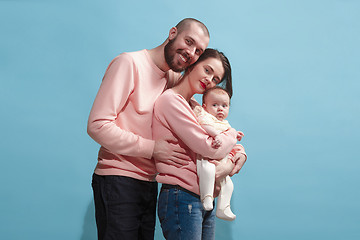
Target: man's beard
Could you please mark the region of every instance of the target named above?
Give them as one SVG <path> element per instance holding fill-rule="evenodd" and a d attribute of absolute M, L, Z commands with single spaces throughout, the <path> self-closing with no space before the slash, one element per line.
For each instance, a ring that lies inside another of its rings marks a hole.
<path fill-rule="evenodd" d="M 176 50 L 174 46 L 174 41 L 175 43 L 176 38 L 175 38 L 171 40 L 165 45 L 164 50 L 164 54 L 166 62 L 170 69 L 174 71 L 175 72 L 181 72 L 185 70 L 187 66 L 178 66 L 175 62 L 174 57 L 175 59 Z"/>

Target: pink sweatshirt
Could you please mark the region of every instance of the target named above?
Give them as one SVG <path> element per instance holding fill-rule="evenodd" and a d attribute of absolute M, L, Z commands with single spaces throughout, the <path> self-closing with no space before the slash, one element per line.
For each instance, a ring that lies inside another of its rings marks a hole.
<path fill-rule="evenodd" d="M 146 49 L 138 52 L 124 53 L 118 56 L 111 62 L 106 71 L 101 85 L 93 105 L 88 121 L 88 133 L 95 141 L 101 145 L 98 156 L 98 163 L 94 172 L 99 175 L 117 175 L 126 176 L 141 180 L 154 181 L 156 172 L 154 161 L 151 159 L 155 143 L 152 139 L 151 122 L 152 124 L 153 110 L 154 102 L 163 91 L 166 84 L 165 72 L 159 69 L 153 62 Z"/>
<path fill-rule="evenodd" d="M 155 161 L 157 170 L 159 173 L 156 178 L 157 182 L 169 184 L 178 185 L 194 193 L 199 194 L 199 188 L 196 167 L 196 154 L 215 159 L 223 159 L 232 149 L 237 141 L 237 132 L 233 129 L 224 132 L 219 135 L 222 141 L 221 147 L 217 149 L 211 148 L 212 138 L 199 124 L 194 113 L 186 100 L 181 95 L 176 94 L 171 88 L 162 94 L 157 100 L 154 107 L 153 126 L 153 136 L 155 140 L 165 136 L 173 136 L 178 139 L 181 146 L 187 149 L 192 160 L 186 165 L 179 168 L 174 166 Z"/>

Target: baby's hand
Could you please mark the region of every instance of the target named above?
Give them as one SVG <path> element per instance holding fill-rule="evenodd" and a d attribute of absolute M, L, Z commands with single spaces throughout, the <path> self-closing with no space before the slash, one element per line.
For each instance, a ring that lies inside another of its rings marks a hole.
<path fill-rule="evenodd" d="M 241 140 L 244 135 L 244 133 L 240 131 L 238 131 L 237 140 L 240 141 L 241 141 Z"/>
<path fill-rule="evenodd" d="M 222 141 L 216 136 L 215 136 L 213 141 L 212 144 L 212 148 L 217 149 L 220 147 L 221 147 L 222 143 Z"/>

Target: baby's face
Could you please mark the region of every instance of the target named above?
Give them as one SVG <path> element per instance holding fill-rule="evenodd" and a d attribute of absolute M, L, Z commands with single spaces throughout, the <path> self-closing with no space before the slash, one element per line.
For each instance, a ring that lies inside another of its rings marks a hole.
<path fill-rule="evenodd" d="M 209 113 L 214 116 L 219 120 L 223 120 L 227 118 L 229 111 L 230 99 L 227 93 L 224 92 L 212 91 L 205 98 L 205 103 L 203 104 L 203 108 Z"/>

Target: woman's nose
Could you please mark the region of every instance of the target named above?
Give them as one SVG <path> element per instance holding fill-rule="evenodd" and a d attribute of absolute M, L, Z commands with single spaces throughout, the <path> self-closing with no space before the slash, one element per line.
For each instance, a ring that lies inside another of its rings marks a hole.
<path fill-rule="evenodd" d="M 211 83 L 209 79 L 209 78 L 206 77 L 205 79 L 205 83 L 208 85 Z"/>

